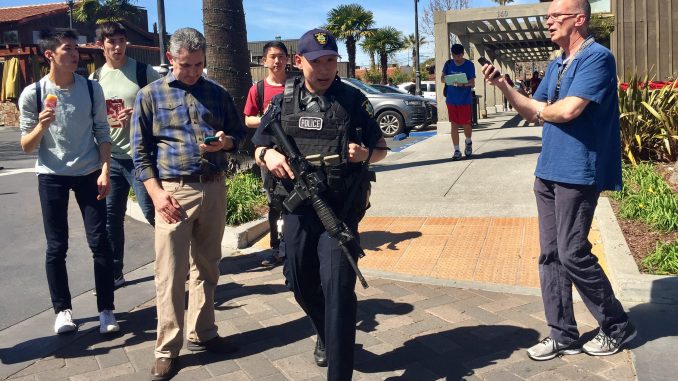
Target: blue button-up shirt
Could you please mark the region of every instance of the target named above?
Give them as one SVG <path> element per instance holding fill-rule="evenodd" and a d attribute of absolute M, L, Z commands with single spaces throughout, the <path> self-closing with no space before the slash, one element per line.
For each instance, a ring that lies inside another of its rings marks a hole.
<path fill-rule="evenodd" d="M 143 181 L 152 178 L 168 179 L 184 175 L 213 174 L 226 169 L 225 151 L 201 154 L 199 147 L 206 136 L 214 136 L 217 131 L 222 131 L 228 136 L 233 137 L 235 146 L 242 140 L 246 131 L 240 114 L 236 110 L 232 98 L 226 90 L 215 82 L 201 77 L 196 84 L 189 86 L 181 82 L 170 72 L 167 76 L 149 84 L 137 94 L 131 123 L 132 129 L 132 150 L 137 179 Z"/>

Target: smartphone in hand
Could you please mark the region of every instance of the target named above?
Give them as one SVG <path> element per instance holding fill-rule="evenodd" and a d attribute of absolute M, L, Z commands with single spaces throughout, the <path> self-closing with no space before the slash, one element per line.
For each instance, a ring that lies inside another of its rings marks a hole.
<path fill-rule="evenodd" d="M 207 136 L 206 138 L 205 136 L 204 142 L 207 146 L 208 145 L 212 142 L 220 140 L 219 139 L 219 138 L 215 136 Z"/>
<path fill-rule="evenodd" d="M 477 61 L 480 65 L 484 65 L 486 64 L 491 65 L 490 61 L 486 59 L 487 58 L 480 56 Z M 495 73 L 492 78 L 492 79 L 497 78 L 502 75 L 501 74 L 495 67 Z"/>

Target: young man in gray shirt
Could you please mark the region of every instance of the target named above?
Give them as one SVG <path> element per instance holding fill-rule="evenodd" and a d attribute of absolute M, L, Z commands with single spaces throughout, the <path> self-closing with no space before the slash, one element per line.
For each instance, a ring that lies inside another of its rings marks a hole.
<path fill-rule="evenodd" d="M 116 288 L 124 285 L 125 281 L 123 274 L 125 237 L 124 226 L 128 195 L 131 187 L 134 191 L 139 207 L 150 225 L 155 226 L 155 216 L 153 203 L 144 186 L 140 181 L 135 179 L 130 140 L 130 121 L 136 96 L 142 87 L 160 78 L 159 74 L 148 65 L 136 61 L 126 55 L 127 42 L 126 31 L 123 25 L 117 22 L 105 22 L 96 29 L 97 45 L 101 46 L 106 63 L 89 76 L 101 85 L 106 100 L 108 121 L 111 128 L 111 141 L 112 147 L 110 169 L 111 193 L 106 197 L 107 213 L 107 230 L 113 254 L 114 284 Z"/>
<path fill-rule="evenodd" d="M 118 332 L 119 327 L 114 316 L 114 297 L 112 257 L 106 230 L 106 211 L 105 198 L 110 190 L 109 178 L 110 138 L 102 89 L 99 85 L 75 74 L 79 59 L 77 36 L 72 30 L 44 33 L 40 42 L 40 48 L 50 66 L 50 72 L 34 85 L 25 88 L 19 99 L 20 115 L 21 143 L 23 151 L 28 153 L 38 148 L 36 167 L 39 194 L 47 243 L 46 258 L 46 272 L 53 308 L 57 315 L 54 326 L 55 333 L 59 334 L 74 331 L 77 327 L 72 318 L 72 308 L 66 264 L 66 257 L 68 246 L 68 214 L 69 192 L 73 190 L 82 214 L 88 243 L 93 255 L 95 283 L 101 333 Z"/>

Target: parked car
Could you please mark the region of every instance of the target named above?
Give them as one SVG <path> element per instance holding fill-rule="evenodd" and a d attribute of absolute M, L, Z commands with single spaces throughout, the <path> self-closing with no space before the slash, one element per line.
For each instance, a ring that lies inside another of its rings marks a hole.
<path fill-rule="evenodd" d="M 407 94 L 389 93 L 383 93 L 355 78 L 341 78 L 343 82 L 359 90 L 367 97 L 374 109 L 374 117 L 383 133 L 384 137 L 392 137 L 403 132 L 407 133 L 416 126 L 428 126 L 431 122 L 431 108 L 430 104 L 420 97 Z"/>
<path fill-rule="evenodd" d="M 370 84 L 368 85 L 384 93 L 410 94 L 408 92 L 400 89 L 396 87 L 388 85 L 374 84 Z M 430 114 L 431 124 L 435 124 L 437 121 L 437 101 L 434 99 L 428 99 L 427 97 L 426 101 L 430 106 L 431 116 Z M 428 125 L 423 124 L 414 127 L 415 130 L 423 129 Z"/>
<path fill-rule="evenodd" d="M 420 86 L 422 92 L 422 96 L 428 99 L 436 99 L 436 81 L 421 81 Z M 407 87 L 414 84 L 414 82 L 405 82 L 396 86 L 403 91 L 407 92 Z"/>

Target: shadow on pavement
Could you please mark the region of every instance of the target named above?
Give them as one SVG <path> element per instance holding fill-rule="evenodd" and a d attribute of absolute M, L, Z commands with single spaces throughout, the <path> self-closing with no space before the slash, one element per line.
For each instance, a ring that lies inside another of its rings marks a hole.
<path fill-rule="evenodd" d="M 477 153 L 474 153 L 472 157 L 473 160 L 498 158 L 515 157 L 525 155 L 537 154 L 541 152 L 541 146 L 535 146 L 531 147 L 530 146 L 526 147 L 521 147 L 506 149 L 495 150 Z"/>
<path fill-rule="evenodd" d="M 10 348 L 0 348 L 0 359 L 3 364 L 11 364 L 40 359 L 51 354 L 56 358 L 78 358 L 105 354 L 117 348 L 123 348 L 144 342 L 155 340 L 156 320 L 156 307 L 150 307 L 130 312 L 121 312 L 115 314 L 121 329 L 118 333 L 107 335 L 98 334 L 98 324 L 91 328 L 77 331 L 71 334 L 53 335 L 36 338 L 16 345 Z M 99 319 L 96 317 L 81 319 L 75 319 L 76 324 L 80 325 L 86 322 Z"/>
<path fill-rule="evenodd" d="M 630 344 L 630 348 L 639 348 L 646 344 L 665 338 L 673 338 L 678 337 L 678 305 L 674 304 L 665 304 L 672 299 L 667 297 L 667 293 L 674 293 L 678 282 L 678 277 L 670 277 L 652 281 L 652 285 L 650 298 L 651 302 L 637 305 L 630 308 L 628 313 L 631 321 L 635 324 L 638 330 L 638 336 Z M 678 353 L 678 349 L 674 346 L 665 354 L 672 353 Z M 675 339 L 673 345 L 678 344 Z"/>
<path fill-rule="evenodd" d="M 438 159 L 432 160 L 427 160 L 415 162 L 396 164 L 392 164 L 388 163 L 380 164 L 371 168 L 375 173 L 384 172 L 401 169 L 422 166 L 439 164 L 444 163 L 452 161 L 451 155 L 449 158 Z"/>
<path fill-rule="evenodd" d="M 412 231 L 396 233 L 392 233 L 387 231 L 364 231 L 360 233 L 360 242 L 361 246 L 364 250 L 375 251 L 381 251 L 381 246 L 388 243 L 386 249 L 391 250 L 398 250 L 398 243 L 415 238 L 419 237 L 423 234 L 418 231 Z"/>
<path fill-rule="evenodd" d="M 482 325 L 478 326 L 462 327 L 417 337 L 407 341 L 401 346 L 381 355 L 376 355 L 361 347 L 356 354 L 356 370 L 365 373 L 378 373 L 404 369 L 402 376 L 389 378 L 386 380 L 394 380 L 398 379 L 424 381 L 444 378 L 448 380 L 458 380 L 473 374 L 473 369 L 482 368 L 494 364 L 499 360 L 508 358 L 515 350 L 528 348 L 538 340 L 538 332 L 532 329 L 505 325 Z"/>

